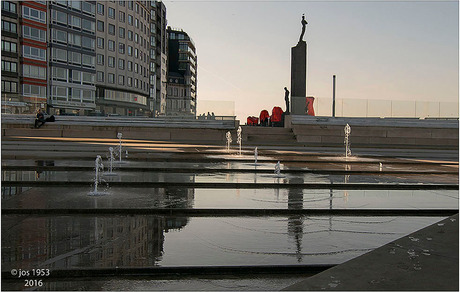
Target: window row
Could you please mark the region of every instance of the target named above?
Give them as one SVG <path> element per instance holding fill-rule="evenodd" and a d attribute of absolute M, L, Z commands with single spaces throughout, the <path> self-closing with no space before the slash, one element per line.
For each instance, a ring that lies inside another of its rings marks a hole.
<path fill-rule="evenodd" d="M 1 50 L 7 52 L 17 53 L 17 44 L 13 42 L 5 41 L 2 40 L 1 43 Z"/>
<path fill-rule="evenodd" d="M 1 84 L 1 91 L 4 92 L 13 93 L 17 93 L 18 91 L 18 84 L 17 82 L 9 81 L 3 81 L 2 79 Z"/>
<path fill-rule="evenodd" d="M 95 90 L 87 89 L 71 88 L 60 86 L 52 86 L 52 99 L 57 100 L 69 101 L 84 102 L 94 103 L 95 99 Z"/>
<path fill-rule="evenodd" d="M 46 61 L 46 51 L 47 50 L 34 47 L 23 45 L 23 56 L 27 58 L 44 61 Z"/>
<path fill-rule="evenodd" d="M 64 1 L 60 0 L 62 1 L 52 1 L 55 3 L 59 5 L 60 6 L 67 7 L 71 8 L 75 10 L 81 11 L 86 14 L 93 16 L 95 15 L 95 12 L 96 8 L 95 4 L 85 1 L 74 1 L 76 0 L 68 1 Z"/>
<path fill-rule="evenodd" d="M 17 13 L 17 8 L 16 3 L 15 3 L 8 1 L 1 1 L 2 9 L 4 11 L 10 12 L 13 13 Z"/>
<path fill-rule="evenodd" d="M 88 85 L 94 85 L 95 83 L 95 73 L 85 72 L 69 69 L 57 67 L 53 67 L 52 70 L 52 78 L 53 80 L 66 82 L 77 84 Z"/>
<path fill-rule="evenodd" d="M 24 64 L 23 67 L 23 76 L 26 77 L 40 79 L 46 79 L 46 68 L 32 65 Z"/>
<path fill-rule="evenodd" d="M 73 52 L 65 50 L 66 49 L 53 48 L 52 51 L 52 57 L 51 57 L 53 61 L 61 63 L 67 63 L 90 68 L 95 68 L 95 56 L 88 55 L 86 54 L 82 54 L 78 52 Z"/>
<path fill-rule="evenodd" d="M 126 85 L 129 87 L 139 88 L 140 89 L 147 90 L 149 83 L 145 82 L 142 81 L 136 78 L 133 79 L 132 77 L 127 77 L 126 79 L 127 81 Z M 107 73 L 107 83 L 111 84 L 115 84 L 115 74 L 111 73 Z M 99 71 L 97 71 L 97 81 L 100 82 L 104 82 L 105 72 Z M 119 76 L 118 74 L 118 84 L 121 85 L 125 85 L 125 76 L 120 74 Z"/>
<path fill-rule="evenodd" d="M 25 6 L 23 6 L 22 13 L 23 18 L 29 19 L 35 21 L 42 23 L 46 23 L 46 12 L 32 8 Z"/>
<path fill-rule="evenodd" d="M 46 92 L 46 86 L 42 86 L 27 84 L 23 84 L 23 95 L 26 96 L 34 97 L 45 98 L 47 97 Z"/>
<path fill-rule="evenodd" d="M 2 60 L 1 63 L 1 70 L 4 71 L 10 72 L 17 73 L 17 62 L 13 62 L 7 61 Z"/>
<path fill-rule="evenodd" d="M 23 29 L 23 37 L 26 38 L 42 42 L 46 42 L 46 31 L 44 30 L 38 29 L 34 27 L 25 26 L 24 24 Z"/>
<path fill-rule="evenodd" d="M 91 50 L 95 50 L 95 39 L 80 35 L 55 29 L 52 29 L 52 42 L 81 47 L 85 49 Z"/>
<path fill-rule="evenodd" d="M 147 103 L 147 98 L 144 96 L 132 93 L 117 91 L 111 90 L 107 90 L 107 88 L 104 92 L 106 100 L 110 100 L 126 102 L 135 103 L 146 105 Z"/>
<path fill-rule="evenodd" d="M 80 30 L 94 34 L 96 30 L 96 24 L 95 22 L 91 20 L 83 19 L 77 16 L 69 15 L 67 13 L 59 11 L 54 10 L 52 13 L 52 19 L 53 23 L 56 23 L 64 26 L 68 26 L 74 29 L 79 30 Z"/>
<path fill-rule="evenodd" d="M 141 17 L 145 19 L 145 21 L 148 21 L 148 11 L 143 9 L 141 6 L 139 10 L 139 6 L 136 2 L 136 7 L 137 7 L 136 11 L 139 15 L 140 12 Z M 104 4 L 100 3 L 97 3 L 97 12 L 100 16 L 105 14 L 105 8 Z M 116 12 L 114 8 L 110 7 L 109 6 L 107 11 L 109 19 L 110 18 L 115 19 L 115 16 Z M 119 15 L 119 21 L 124 22 L 125 20 L 124 15 L 126 14 L 120 10 Z M 128 8 L 133 11 L 133 5 L 132 1 L 128 1 Z M 125 5 L 125 1 L 119 1 L 119 5 L 124 7 Z M 155 10 L 150 10 L 153 11 Z"/>
<path fill-rule="evenodd" d="M 2 25 L 1 27 L 2 31 L 10 32 L 13 33 L 17 33 L 17 24 L 12 22 L 2 20 Z"/>

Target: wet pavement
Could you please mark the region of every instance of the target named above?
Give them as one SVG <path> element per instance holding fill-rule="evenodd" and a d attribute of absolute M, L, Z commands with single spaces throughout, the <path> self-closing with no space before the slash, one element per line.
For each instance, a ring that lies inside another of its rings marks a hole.
<path fill-rule="evenodd" d="M 122 157 L 123 163 L 115 163 L 111 174 L 108 169 L 107 147 L 117 142 L 91 139 L 78 142 L 57 139 L 45 142 L 2 142 L 2 252 L 2 271 L 19 270 L 48 269 L 56 273 L 74 269 L 162 268 L 195 267 L 272 267 L 268 273 L 279 276 L 223 274 L 219 276 L 199 275 L 188 277 L 173 274 L 155 279 L 148 276 L 139 279 L 134 272 L 129 277 L 87 278 L 70 275 L 66 278 L 43 278 L 44 285 L 25 286 L 23 280 L 7 278 L 2 290 L 25 290 L 32 287 L 41 290 L 75 290 L 79 287 L 90 290 L 279 290 L 301 280 L 300 274 L 279 275 L 280 268 L 293 266 L 303 268 L 318 265 L 338 265 L 446 218 L 440 214 L 423 216 L 398 213 L 381 216 L 361 215 L 299 215 L 298 210 L 323 210 L 327 212 L 338 210 L 410 210 L 421 213 L 432 210 L 458 210 L 458 161 L 419 160 L 372 156 L 344 158 L 340 153 L 318 154 L 295 150 L 261 150 L 255 165 L 252 149 L 246 149 L 242 156 L 226 153 L 223 147 L 166 143 L 147 143 L 141 140 L 123 143 L 130 153 Z M 231 215 L 214 216 L 210 213 L 201 216 L 179 215 L 173 210 L 235 210 Z M 104 170 L 95 196 L 95 155 L 103 156 Z M 285 210 L 277 215 L 248 215 L 237 210 L 274 210 Z M 169 215 L 135 214 L 143 210 L 171 210 Z M 105 210 L 130 209 L 130 214 L 96 213 Z M 281 175 L 275 175 L 274 170 L 277 160 L 281 165 Z M 56 214 L 31 212 L 38 210 L 57 210 Z M 83 213 L 84 210 L 95 210 L 93 214 Z M 73 209 L 74 215 L 64 214 Z M 15 155 L 13 147 L 19 147 Z"/>

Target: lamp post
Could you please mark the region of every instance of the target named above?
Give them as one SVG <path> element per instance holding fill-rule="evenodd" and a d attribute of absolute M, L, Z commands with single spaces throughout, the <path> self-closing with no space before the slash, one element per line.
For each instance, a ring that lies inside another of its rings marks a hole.
<path fill-rule="evenodd" d="M 336 79 L 336 75 L 333 75 L 333 97 L 332 112 L 332 116 L 335 117 L 335 89 Z"/>

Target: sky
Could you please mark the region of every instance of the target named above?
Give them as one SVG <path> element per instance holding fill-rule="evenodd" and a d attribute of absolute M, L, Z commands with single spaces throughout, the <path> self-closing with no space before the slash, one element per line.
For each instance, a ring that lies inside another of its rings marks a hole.
<path fill-rule="evenodd" d="M 366 99 L 391 100 L 458 102 L 459 78 L 459 1 L 270 1 L 266 0 L 252 1 L 211 0 L 193 1 L 182 0 L 178 1 L 163 1 L 166 7 L 168 24 L 175 28 L 182 28 L 194 40 L 198 59 L 197 92 L 198 114 L 200 114 L 200 100 L 217 102 L 221 100 L 228 113 L 228 101 L 234 101 L 234 112 L 238 119 L 244 120 L 251 115 L 258 116 L 262 109 L 270 110 L 275 106 L 285 107 L 283 87 L 290 89 L 291 48 L 297 44 L 301 31 L 301 17 L 304 12 L 308 23 L 304 39 L 308 45 L 307 68 L 307 95 L 316 97 L 316 102 L 332 100 L 332 75 L 336 75 L 336 99 Z M 216 115 L 220 114 L 217 108 Z"/>

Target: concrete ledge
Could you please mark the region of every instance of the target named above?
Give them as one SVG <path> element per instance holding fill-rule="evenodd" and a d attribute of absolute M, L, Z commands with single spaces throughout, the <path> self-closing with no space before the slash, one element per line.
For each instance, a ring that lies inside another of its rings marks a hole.
<path fill-rule="evenodd" d="M 405 290 L 418 291 L 459 291 L 459 222 L 459 214 L 413 233 L 356 258 L 311 277 L 303 281 L 288 287 L 282 290 L 300 290 L 317 291 L 328 290 L 351 291 L 373 291 L 377 290 L 392 291 L 401 291 Z"/>

